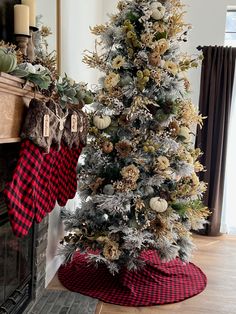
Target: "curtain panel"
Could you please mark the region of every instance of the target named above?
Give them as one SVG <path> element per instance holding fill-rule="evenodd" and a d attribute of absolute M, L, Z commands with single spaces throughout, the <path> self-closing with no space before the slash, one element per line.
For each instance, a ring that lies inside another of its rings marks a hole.
<path fill-rule="evenodd" d="M 199 109 L 203 116 L 207 117 L 204 125 L 202 129 L 197 129 L 196 146 L 201 148 L 204 154 L 200 160 L 206 167 L 207 171 L 200 174 L 200 178 L 208 184 L 208 189 L 204 196 L 204 204 L 211 210 L 211 215 L 209 218 L 209 224 L 206 225 L 204 232 L 205 234 L 214 236 L 220 234 L 221 219 L 224 188 L 224 183 L 226 160 L 228 129 L 231 107 L 232 95 L 234 79 L 236 54 L 236 48 L 228 47 L 214 47 L 211 46 L 202 48 L 204 58 L 202 66 L 200 94 L 199 105 Z"/>

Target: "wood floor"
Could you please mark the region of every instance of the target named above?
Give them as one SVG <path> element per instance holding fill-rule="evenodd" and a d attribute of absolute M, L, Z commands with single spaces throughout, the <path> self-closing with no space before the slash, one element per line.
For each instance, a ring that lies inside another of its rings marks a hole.
<path fill-rule="evenodd" d="M 99 302 L 96 312 L 96 314 L 168 314 L 221 314 L 236 314 L 236 236 L 207 237 L 199 236 L 194 236 L 194 240 L 197 246 L 197 249 L 192 260 L 197 265 L 205 272 L 208 278 L 208 284 L 206 290 L 199 295 L 179 303 L 169 305 L 149 307 L 141 307 L 137 308 L 129 307 L 123 307 Z M 59 282 L 56 275 L 55 277 L 48 287 L 50 289 L 56 289 L 63 290 L 65 289 Z"/>

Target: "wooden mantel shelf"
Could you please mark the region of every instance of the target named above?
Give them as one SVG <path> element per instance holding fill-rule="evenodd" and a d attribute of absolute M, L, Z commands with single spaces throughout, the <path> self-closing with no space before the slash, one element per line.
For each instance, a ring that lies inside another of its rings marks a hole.
<path fill-rule="evenodd" d="M 40 98 L 44 96 L 39 93 L 34 93 L 33 88 L 33 84 L 29 83 L 24 80 L 8 74 L 0 72 L 0 144 L 5 143 L 20 142 L 20 131 L 26 108 L 33 97 Z"/>

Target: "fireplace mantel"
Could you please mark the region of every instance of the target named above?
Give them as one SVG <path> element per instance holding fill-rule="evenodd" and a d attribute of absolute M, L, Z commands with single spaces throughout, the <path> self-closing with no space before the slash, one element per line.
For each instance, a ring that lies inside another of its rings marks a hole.
<path fill-rule="evenodd" d="M 23 119 L 24 119 L 25 108 L 33 97 L 39 99 L 43 98 L 43 95 L 39 93 L 34 93 L 33 89 L 34 85 L 24 80 L 8 74 L 0 72 L 0 144 L 5 143 L 20 142 L 20 131 Z"/>

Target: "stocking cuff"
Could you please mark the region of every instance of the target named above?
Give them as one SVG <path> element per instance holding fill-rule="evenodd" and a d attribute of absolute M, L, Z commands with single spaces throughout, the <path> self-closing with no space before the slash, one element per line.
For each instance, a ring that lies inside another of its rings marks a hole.
<path fill-rule="evenodd" d="M 40 100 L 32 99 L 29 106 L 21 133 L 21 139 L 28 139 L 32 141 L 36 145 L 42 148 L 46 152 L 48 153 L 52 144 L 55 144 L 58 150 L 60 148 L 60 144 L 63 131 L 62 128 L 60 131 L 60 120 L 64 114 L 58 105 L 51 100 L 46 103 Z M 44 124 L 45 116 L 48 116 L 49 120 L 49 126 L 48 130 L 49 130 L 48 134 L 44 134 Z"/>
<path fill-rule="evenodd" d="M 88 125 L 88 121 L 87 116 L 81 109 L 77 108 L 68 108 L 69 114 L 65 124 L 65 126 L 62 138 L 66 145 L 70 147 L 74 146 L 78 148 L 81 144 L 85 146 L 87 141 Z M 77 123 L 76 131 L 74 132 L 73 132 L 71 123 L 73 114 L 74 116 L 75 114 Z"/>

